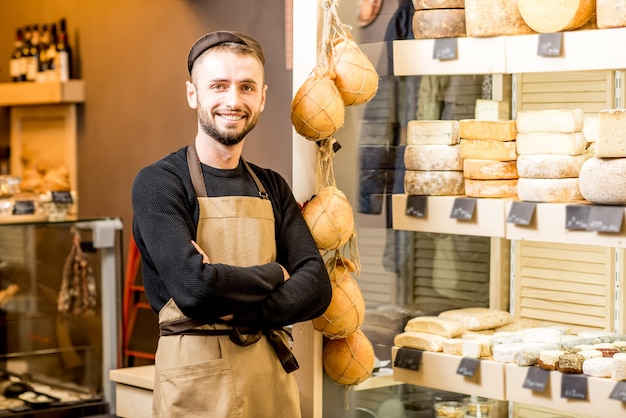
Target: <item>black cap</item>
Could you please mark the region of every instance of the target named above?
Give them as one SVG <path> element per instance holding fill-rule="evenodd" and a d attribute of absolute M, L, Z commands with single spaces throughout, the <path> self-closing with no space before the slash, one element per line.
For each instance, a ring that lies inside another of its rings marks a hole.
<path fill-rule="evenodd" d="M 196 41 L 190 50 L 188 57 L 188 70 L 190 74 L 195 60 L 207 50 L 219 44 L 230 42 L 246 45 L 254 50 L 260 60 L 264 65 L 265 61 L 263 50 L 259 42 L 251 36 L 241 32 L 229 31 L 215 31 L 205 35 Z"/>

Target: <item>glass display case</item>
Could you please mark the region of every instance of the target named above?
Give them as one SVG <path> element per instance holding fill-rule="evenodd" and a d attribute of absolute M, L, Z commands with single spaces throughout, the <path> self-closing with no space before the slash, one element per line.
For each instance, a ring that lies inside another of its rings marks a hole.
<path fill-rule="evenodd" d="M 114 409 L 114 390 L 108 379 L 108 371 L 117 367 L 120 358 L 118 345 L 122 251 L 122 222 L 118 219 L 107 218 L 53 222 L 21 222 L 17 219 L 0 223 L 0 416 L 57 417 L 78 417 L 106 413 Z"/>

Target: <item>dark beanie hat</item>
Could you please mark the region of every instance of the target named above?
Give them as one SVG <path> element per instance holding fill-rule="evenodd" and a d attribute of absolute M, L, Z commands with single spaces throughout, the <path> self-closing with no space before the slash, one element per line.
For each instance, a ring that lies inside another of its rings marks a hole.
<path fill-rule="evenodd" d="M 260 61 L 264 64 L 265 62 L 263 50 L 259 42 L 251 36 L 241 32 L 229 31 L 215 31 L 205 35 L 196 41 L 190 50 L 188 57 L 188 70 L 190 74 L 195 60 L 207 50 L 216 45 L 228 42 L 232 42 L 246 45 L 254 50 Z"/>

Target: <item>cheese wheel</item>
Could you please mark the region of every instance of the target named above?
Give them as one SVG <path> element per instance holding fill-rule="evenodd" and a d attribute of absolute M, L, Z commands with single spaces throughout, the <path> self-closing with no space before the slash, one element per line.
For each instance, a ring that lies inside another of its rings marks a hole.
<path fill-rule="evenodd" d="M 531 343 L 515 342 L 505 343 L 496 345 L 492 347 L 492 351 L 493 359 L 498 362 L 505 363 L 514 363 L 516 353 L 522 350 L 532 348 L 535 344 Z"/>
<path fill-rule="evenodd" d="M 595 8 L 596 4 L 595 0 L 563 0 L 557 1 L 535 0 L 518 0 L 517 3 L 520 14 L 528 26 L 537 32 L 542 33 L 551 33 L 571 30 L 579 28 L 592 19 L 595 13 Z"/>
<path fill-rule="evenodd" d="M 413 120 L 408 122 L 407 127 L 407 143 L 410 145 L 451 145 L 458 144 L 460 140 L 459 122 L 455 120 Z"/>
<path fill-rule="evenodd" d="M 540 351 L 539 355 L 538 364 L 540 368 L 547 370 L 556 370 L 558 363 L 558 361 L 561 355 L 565 354 L 565 351 L 557 349 L 553 350 L 544 350 Z"/>
<path fill-rule="evenodd" d="M 405 169 L 410 170 L 435 171 L 463 171 L 463 162 L 460 156 L 460 145 L 407 145 L 404 154 Z"/>
<path fill-rule="evenodd" d="M 579 174 L 579 184 L 581 195 L 587 200 L 593 203 L 602 204 L 619 205 L 626 204 L 626 183 L 624 180 L 624 173 L 626 173 L 626 158 L 603 159 L 592 157 L 585 161 L 581 167 Z"/>
<path fill-rule="evenodd" d="M 515 120 L 508 120 L 488 121 L 472 119 L 463 119 L 459 121 L 460 137 L 465 139 L 484 140 L 507 141 L 515 140 L 517 132 Z"/>
<path fill-rule="evenodd" d="M 543 154 L 538 154 L 518 155 L 517 160 L 517 170 L 519 177 L 532 178 L 571 178 L 578 177 L 581 166 L 591 155 L 586 153 L 579 155 Z"/>
<path fill-rule="evenodd" d="M 464 180 L 462 171 L 427 171 L 405 170 L 404 185 L 405 193 L 411 195 L 464 195 Z"/>
<path fill-rule="evenodd" d="M 526 23 L 522 17 L 518 9 L 517 2 L 509 0 L 465 0 L 466 26 L 467 36 L 474 37 L 485 37 L 507 35 L 529 34 L 534 32 Z"/>
<path fill-rule="evenodd" d="M 517 159 L 516 141 L 505 141 L 479 140 L 463 139 L 462 137 L 460 144 L 460 154 L 462 159 L 480 159 L 502 161 L 511 161 Z"/>
<path fill-rule="evenodd" d="M 471 197 L 495 198 L 514 197 L 517 195 L 516 187 L 518 179 L 500 180 L 481 180 L 465 179 L 465 192 L 466 196 Z"/>
<path fill-rule="evenodd" d="M 583 373 L 590 376 L 602 378 L 607 378 L 611 377 L 612 363 L 614 359 L 608 358 L 599 357 L 597 358 L 592 358 L 585 360 L 582 367 Z"/>
<path fill-rule="evenodd" d="M 466 0 L 412 0 L 415 10 L 434 9 L 447 9 L 464 8 Z"/>
<path fill-rule="evenodd" d="M 626 27 L 626 0 L 596 0 L 596 15 L 598 28 Z"/>
<path fill-rule="evenodd" d="M 584 115 L 584 122 L 582 131 L 586 138 L 587 142 L 596 142 L 599 136 L 600 118 L 599 114 L 593 114 L 589 115 Z"/>
<path fill-rule="evenodd" d="M 507 179 L 514 179 L 518 178 L 518 173 L 516 161 L 500 161 L 476 159 L 463 159 L 463 172 L 466 179 L 488 180 Z"/>
<path fill-rule="evenodd" d="M 611 109 L 605 110 L 599 112 L 598 138 L 595 142 L 594 157 L 626 157 L 626 109 Z"/>
<path fill-rule="evenodd" d="M 526 178 L 520 177 L 517 184 L 517 195 L 520 200 L 532 202 L 549 202 L 553 203 L 560 202 L 567 202 L 584 199 L 580 192 L 578 178 L 558 178 L 554 179 L 538 178 Z"/>
<path fill-rule="evenodd" d="M 518 133 L 554 132 L 559 133 L 563 133 L 578 132 L 582 131 L 584 123 L 584 113 L 582 109 L 577 108 L 575 109 L 559 109 L 537 110 L 527 110 L 517 112 L 517 127 Z"/>
<path fill-rule="evenodd" d="M 403 331 L 409 331 L 422 332 L 439 335 L 448 338 L 456 337 L 462 334 L 465 330 L 465 326 L 463 322 L 456 320 L 441 318 L 434 316 L 419 316 L 408 320 Z"/>
<path fill-rule="evenodd" d="M 508 101 L 502 101 L 487 99 L 477 99 L 475 106 L 475 119 L 480 120 L 505 120 L 510 119 L 510 106 Z"/>
<path fill-rule="evenodd" d="M 428 10 L 416 10 L 413 15 L 412 26 L 415 39 L 448 38 L 455 37 L 465 37 L 465 13 L 464 9 L 430 9 Z"/>
<path fill-rule="evenodd" d="M 406 331 L 398 334 L 394 338 L 394 345 L 401 347 L 413 348 L 416 349 L 433 352 L 441 352 L 443 349 L 443 342 L 448 339 L 439 335 L 422 332 Z"/>
<path fill-rule="evenodd" d="M 518 133 L 516 141 L 517 145 L 517 154 L 522 155 L 549 154 L 572 155 L 580 155 L 585 153 L 587 142 L 582 132 L 566 133 L 540 132 L 542 133 Z"/>
<path fill-rule="evenodd" d="M 626 353 L 616 353 L 611 359 L 610 357 L 611 363 L 611 371 L 610 376 L 612 380 L 621 381 L 626 380 Z"/>

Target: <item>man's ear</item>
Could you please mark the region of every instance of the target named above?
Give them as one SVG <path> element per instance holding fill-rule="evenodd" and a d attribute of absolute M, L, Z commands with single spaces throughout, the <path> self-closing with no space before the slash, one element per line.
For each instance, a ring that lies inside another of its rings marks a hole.
<path fill-rule="evenodd" d="M 197 92 L 195 86 L 190 81 L 186 81 L 186 95 L 189 107 L 193 109 L 197 109 Z"/>

